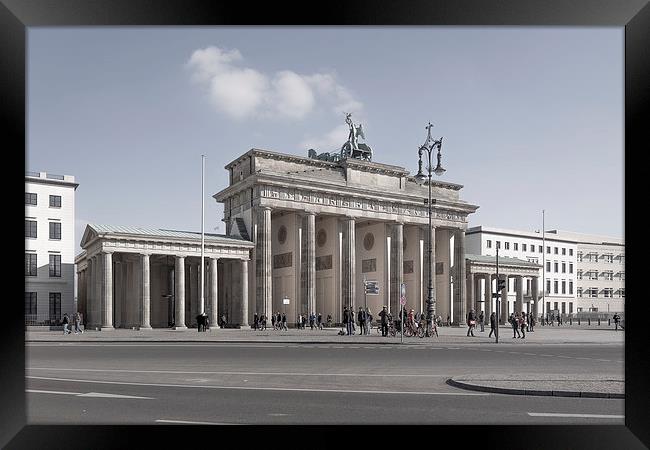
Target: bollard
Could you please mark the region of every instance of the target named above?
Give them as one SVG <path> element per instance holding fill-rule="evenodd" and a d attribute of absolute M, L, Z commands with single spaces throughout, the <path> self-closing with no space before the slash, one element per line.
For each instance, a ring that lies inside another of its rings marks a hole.
<path fill-rule="evenodd" d="M 601 320 L 602 319 L 598 318 L 598 326 L 602 325 L 601 324 Z"/>
<path fill-rule="evenodd" d="M 590 318 L 588 318 L 588 324 L 590 327 Z"/>

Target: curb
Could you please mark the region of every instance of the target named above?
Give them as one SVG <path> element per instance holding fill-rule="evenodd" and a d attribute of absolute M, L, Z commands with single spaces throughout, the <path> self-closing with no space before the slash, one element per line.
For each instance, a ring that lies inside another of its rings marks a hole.
<path fill-rule="evenodd" d="M 450 378 L 445 382 L 454 387 L 470 390 L 495 393 L 515 395 L 545 396 L 566 397 L 595 398 L 625 399 L 625 394 L 615 393 L 595 392 L 573 391 L 560 391 L 538 390 L 526 389 L 504 388 L 478 385 L 462 382 Z"/>

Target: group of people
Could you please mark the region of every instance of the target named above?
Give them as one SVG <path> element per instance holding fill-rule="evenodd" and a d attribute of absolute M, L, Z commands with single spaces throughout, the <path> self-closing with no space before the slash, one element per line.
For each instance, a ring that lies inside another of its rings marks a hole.
<path fill-rule="evenodd" d="M 345 331 L 343 334 L 350 335 L 354 335 L 356 328 L 355 323 L 359 324 L 360 330 L 359 335 L 369 335 L 372 328 L 372 323 L 373 317 L 369 308 L 365 308 L 359 307 L 356 317 L 353 309 L 346 306 L 344 308 L 342 321 Z"/>
<path fill-rule="evenodd" d="M 520 338 L 525 339 L 525 332 L 534 332 L 534 326 L 537 324 L 534 315 L 523 312 L 512 313 L 508 319 L 513 329 L 513 338 Z M 484 313 L 482 310 L 477 317 L 476 310 L 472 309 L 467 313 L 467 326 L 468 324 L 467 336 L 474 336 L 474 329 L 478 324 L 481 328 L 481 332 L 484 332 Z M 491 329 L 488 337 L 491 337 L 496 334 L 497 320 L 495 312 L 492 312 L 489 319 Z"/>
<path fill-rule="evenodd" d="M 74 312 L 72 320 L 74 327 L 74 334 L 78 334 L 83 333 L 83 331 L 80 326 L 82 322 L 82 315 L 78 312 Z M 73 333 L 72 332 L 69 327 L 70 323 L 70 319 L 67 313 L 65 313 L 62 320 L 63 328 L 64 335 Z"/>

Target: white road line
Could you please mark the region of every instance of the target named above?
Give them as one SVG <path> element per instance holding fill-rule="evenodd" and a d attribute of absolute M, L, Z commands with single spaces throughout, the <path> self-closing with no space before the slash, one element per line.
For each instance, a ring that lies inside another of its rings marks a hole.
<path fill-rule="evenodd" d="M 267 375 L 290 376 L 325 376 L 329 377 L 334 376 L 367 377 L 441 377 L 440 375 L 430 374 L 381 374 L 373 373 L 369 374 L 363 373 L 310 373 L 288 372 L 256 372 L 214 371 L 183 371 L 161 370 L 140 370 L 118 369 L 83 369 L 67 368 L 27 367 L 28 370 L 62 371 L 83 372 L 106 372 L 129 373 L 149 373 L 178 374 L 233 375 Z M 210 380 L 198 378 L 200 379 L 188 379 L 185 381 L 194 381 L 201 382 Z"/>
<path fill-rule="evenodd" d="M 237 425 L 239 424 L 225 423 L 212 422 L 190 421 L 181 420 L 161 419 L 156 419 L 155 422 L 160 423 L 184 424 L 207 425 Z"/>
<path fill-rule="evenodd" d="M 439 395 L 462 396 L 486 396 L 490 393 L 468 393 L 446 392 L 419 392 L 397 391 L 348 390 L 321 389 L 301 388 L 282 388 L 274 387 L 270 388 L 262 387 L 224 386 L 191 385 L 175 384 L 162 384 L 129 382 L 109 381 L 93 380 L 71 379 L 44 377 L 27 376 L 27 378 L 56 381 L 65 381 L 81 383 L 110 384 L 162 387 L 196 388 L 211 389 L 236 390 L 284 391 L 307 392 L 349 393 L 374 394 L 380 394 L 385 395 L 389 394 L 404 395 Z"/>
<path fill-rule="evenodd" d="M 150 397 L 132 396 L 115 394 L 91 392 L 87 393 L 70 392 L 60 391 L 51 391 L 43 390 L 27 389 L 26 392 L 31 393 L 57 394 L 70 395 L 81 397 L 106 398 L 120 398 L 143 399 L 154 399 Z"/>
<path fill-rule="evenodd" d="M 568 417 L 591 418 L 616 419 L 622 419 L 626 416 L 622 415 L 612 415 L 590 414 L 581 414 L 559 413 L 536 413 L 528 412 L 528 415 L 535 417 Z"/>

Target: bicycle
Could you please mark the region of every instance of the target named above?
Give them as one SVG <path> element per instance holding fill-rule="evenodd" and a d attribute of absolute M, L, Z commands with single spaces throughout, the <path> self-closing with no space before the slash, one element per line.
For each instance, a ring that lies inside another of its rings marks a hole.
<path fill-rule="evenodd" d="M 436 337 L 439 337 L 438 332 L 437 326 L 435 322 L 431 322 L 433 323 L 430 325 L 426 324 L 422 324 L 422 325 L 418 327 L 418 337 L 423 338 L 428 335 L 431 337 L 435 334 Z"/>

